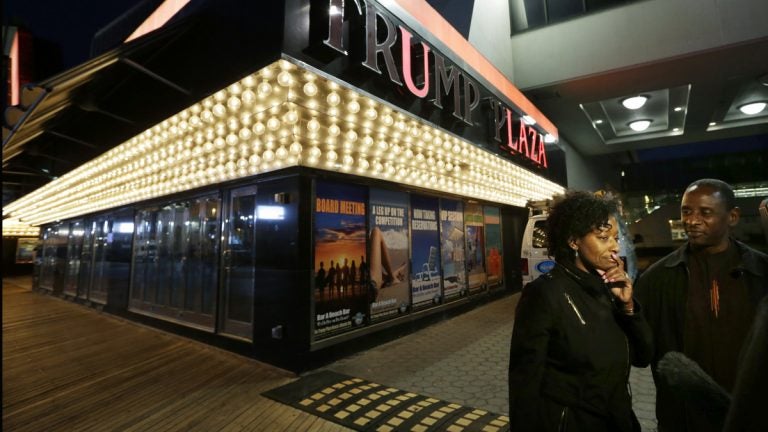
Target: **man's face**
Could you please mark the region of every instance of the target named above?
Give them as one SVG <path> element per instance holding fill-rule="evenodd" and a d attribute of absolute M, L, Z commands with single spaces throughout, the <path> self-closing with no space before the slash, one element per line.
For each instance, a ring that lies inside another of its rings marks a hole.
<path fill-rule="evenodd" d="M 730 230 L 738 221 L 739 213 L 738 208 L 728 210 L 724 200 L 719 192 L 709 186 L 693 186 L 684 193 L 681 206 L 681 215 L 683 226 L 688 237 L 688 241 L 692 248 L 698 250 L 705 250 L 711 253 L 720 252 L 727 249 Z"/>

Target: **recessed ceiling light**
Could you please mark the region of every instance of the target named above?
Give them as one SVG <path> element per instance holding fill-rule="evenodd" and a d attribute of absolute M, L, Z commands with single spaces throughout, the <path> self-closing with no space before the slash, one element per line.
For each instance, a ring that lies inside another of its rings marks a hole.
<path fill-rule="evenodd" d="M 596 119 L 594 123 L 597 124 L 602 124 L 603 122 L 603 120 L 599 119 L 597 121 Z"/>
<path fill-rule="evenodd" d="M 633 130 L 639 132 L 646 130 L 650 125 L 652 121 L 653 120 L 637 120 L 632 122 L 631 122 L 627 125 Z"/>
<path fill-rule="evenodd" d="M 649 97 L 642 95 L 631 97 L 623 99 L 621 102 L 624 107 L 628 109 L 635 110 L 641 108 L 645 104 Z"/>
<path fill-rule="evenodd" d="M 675 107 L 674 110 L 675 112 L 679 112 L 682 111 L 683 108 L 681 107 Z"/>
<path fill-rule="evenodd" d="M 739 109 L 741 112 L 747 115 L 754 115 L 759 113 L 763 111 L 766 106 L 766 102 L 753 102 L 740 106 Z"/>
<path fill-rule="evenodd" d="M 711 122 L 710 121 L 709 126 L 715 126 L 716 124 L 716 122 Z"/>

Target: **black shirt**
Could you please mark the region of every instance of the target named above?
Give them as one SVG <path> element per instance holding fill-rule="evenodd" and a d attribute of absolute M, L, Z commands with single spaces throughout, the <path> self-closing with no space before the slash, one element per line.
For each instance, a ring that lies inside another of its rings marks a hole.
<path fill-rule="evenodd" d="M 684 332 L 684 354 L 695 361 L 719 384 L 727 391 L 731 391 L 735 380 L 738 356 L 755 313 L 755 306 L 751 300 L 741 274 L 735 270 L 741 261 L 737 251 L 732 242 L 726 251 L 714 254 L 692 252 L 690 256 L 690 265 L 689 286 L 686 304 Z"/>

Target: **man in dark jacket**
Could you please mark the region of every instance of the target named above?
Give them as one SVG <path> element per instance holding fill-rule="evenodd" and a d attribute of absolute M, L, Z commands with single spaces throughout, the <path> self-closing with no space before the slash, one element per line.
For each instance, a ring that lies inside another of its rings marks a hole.
<path fill-rule="evenodd" d="M 660 432 L 718 430 L 705 417 L 681 400 L 659 379 L 657 363 L 668 351 L 679 351 L 700 365 L 703 370 L 728 392 L 732 391 L 736 375 L 739 354 L 755 315 L 756 304 L 768 293 L 768 256 L 731 238 L 730 231 L 738 222 L 740 213 L 731 186 L 719 180 L 703 179 L 694 182 L 686 188 L 681 205 L 681 219 L 688 238 L 685 245 L 656 263 L 642 274 L 635 290 L 654 335 L 656 349 L 652 363 L 657 389 L 656 411 Z"/>

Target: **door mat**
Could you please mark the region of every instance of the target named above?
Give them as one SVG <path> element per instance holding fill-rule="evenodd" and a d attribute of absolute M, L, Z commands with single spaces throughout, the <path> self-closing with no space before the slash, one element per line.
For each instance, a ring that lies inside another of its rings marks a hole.
<path fill-rule="evenodd" d="M 448 402 L 330 371 L 322 371 L 301 378 L 295 382 L 267 391 L 263 395 L 274 400 L 360 432 L 398 432 L 402 431 L 421 432 L 445 431 L 450 432 L 500 432 L 509 430 L 509 420 L 507 416 Z"/>

